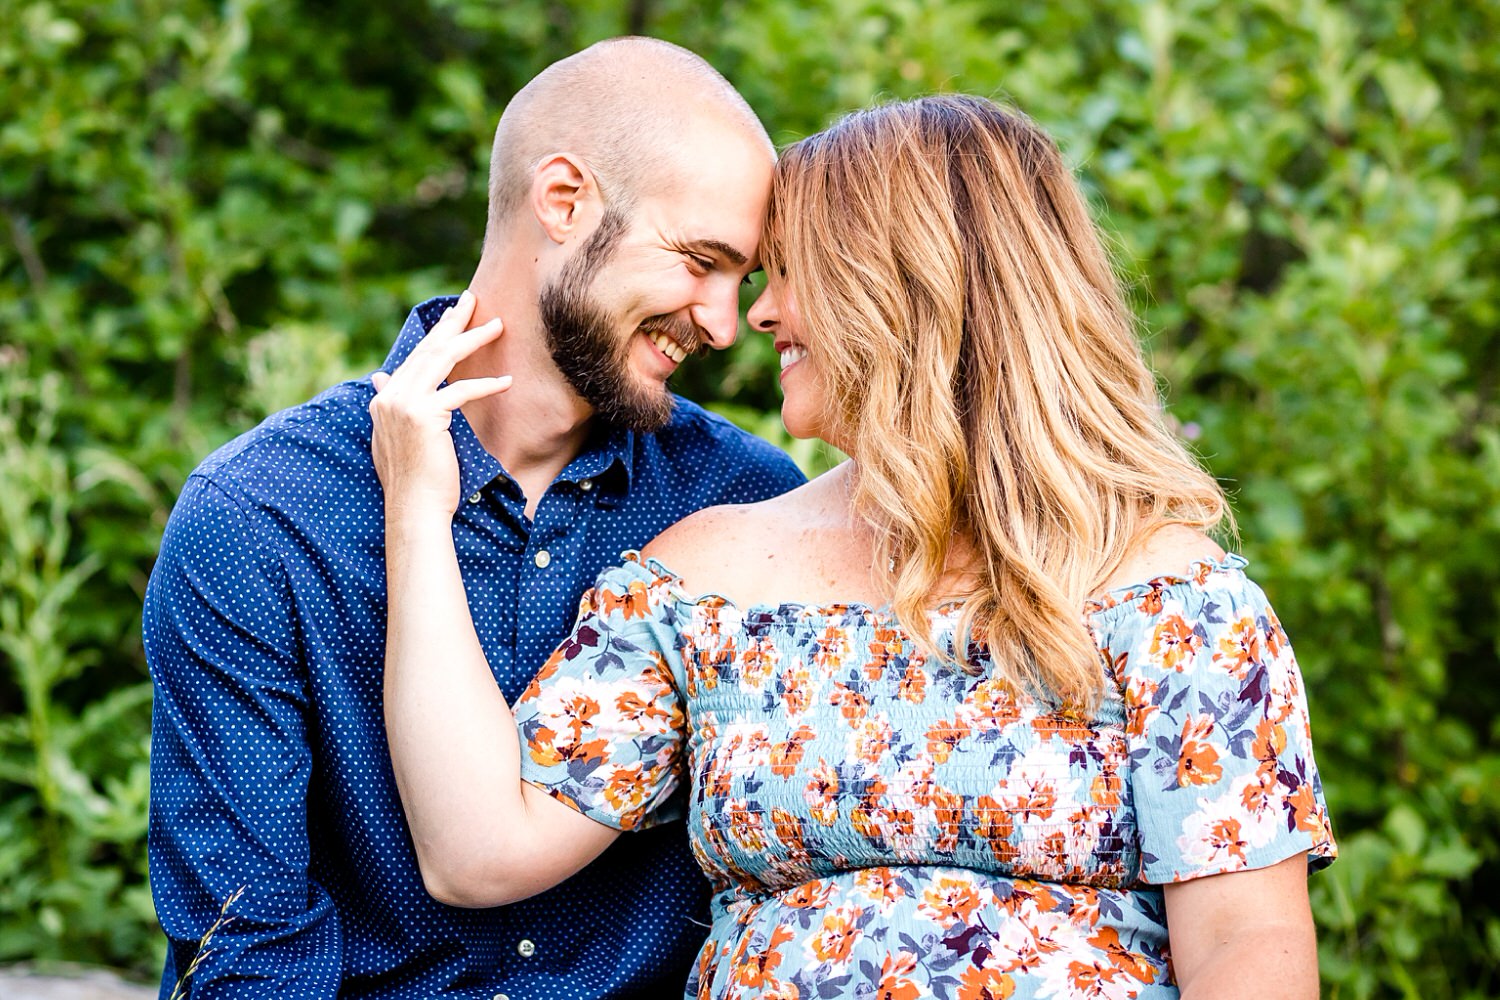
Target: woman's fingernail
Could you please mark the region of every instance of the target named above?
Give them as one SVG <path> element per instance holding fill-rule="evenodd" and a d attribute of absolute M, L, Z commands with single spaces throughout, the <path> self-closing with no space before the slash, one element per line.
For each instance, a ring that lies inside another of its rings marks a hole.
<path fill-rule="evenodd" d="M 465 304 L 469 301 L 473 300 L 474 296 L 471 290 L 465 289 L 460 296 L 460 303 Z"/>

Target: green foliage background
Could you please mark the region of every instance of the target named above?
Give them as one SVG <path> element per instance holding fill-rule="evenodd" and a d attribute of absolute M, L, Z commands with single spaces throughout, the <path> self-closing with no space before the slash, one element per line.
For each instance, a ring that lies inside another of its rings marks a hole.
<path fill-rule="evenodd" d="M 1244 546 L 1298 648 L 1343 859 L 1312 881 L 1326 996 L 1487 997 L 1500 993 L 1500 684 L 1500 419 L 1500 203 L 1500 9 L 1493 0 L 1060 0 L 1044 3 L 754 0 L 269 2 L 265 0 L 0 0 L 0 841 L 0 960 L 70 958 L 154 974 L 161 951 L 144 874 L 149 692 L 138 633 L 140 600 L 166 514 L 187 472 L 212 446 L 339 378 L 374 368 L 412 302 L 465 284 L 481 238 L 489 134 L 509 94 L 548 62 L 604 35 L 644 31 L 696 48 L 738 84 L 780 142 L 794 139 L 871 100 L 954 89 L 1010 98 L 1051 129 L 1085 180 L 1132 283 L 1175 420 L 1235 492 Z M 748 336 L 726 357 L 691 366 L 682 389 L 779 441 L 773 355 L 765 338 Z M 800 447 L 809 469 L 828 459 Z"/>

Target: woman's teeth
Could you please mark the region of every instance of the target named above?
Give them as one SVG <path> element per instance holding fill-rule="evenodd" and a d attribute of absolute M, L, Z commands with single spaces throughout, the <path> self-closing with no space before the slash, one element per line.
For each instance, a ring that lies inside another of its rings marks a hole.
<path fill-rule="evenodd" d="M 687 356 L 686 350 L 674 340 L 663 334 L 655 331 L 647 332 L 648 339 L 665 355 L 675 363 L 681 363 Z"/>
<path fill-rule="evenodd" d="M 803 359 L 807 356 L 807 350 L 803 347 L 792 345 L 780 352 L 780 369 L 784 370 Z"/>

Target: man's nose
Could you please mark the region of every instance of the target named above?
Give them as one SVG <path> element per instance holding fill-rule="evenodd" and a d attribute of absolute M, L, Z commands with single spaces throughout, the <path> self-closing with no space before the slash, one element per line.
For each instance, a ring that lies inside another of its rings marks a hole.
<path fill-rule="evenodd" d="M 730 289 L 695 305 L 690 311 L 694 323 L 703 331 L 707 345 L 719 351 L 730 347 L 737 337 L 739 325 L 739 307 L 738 288 L 737 284 Z"/>

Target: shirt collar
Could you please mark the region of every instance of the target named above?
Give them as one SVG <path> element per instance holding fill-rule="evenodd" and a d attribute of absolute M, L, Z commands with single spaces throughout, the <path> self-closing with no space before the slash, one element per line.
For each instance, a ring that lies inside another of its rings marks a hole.
<path fill-rule="evenodd" d="M 583 450 L 558 475 L 558 480 L 576 482 L 590 480 L 600 488 L 599 501 L 611 507 L 627 495 L 633 474 L 635 432 L 596 421 Z M 467 497 L 479 491 L 502 475 L 509 484 L 515 484 L 499 461 L 485 449 L 461 411 L 455 411 L 450 428 L 459 465 L 461 496 Z M 385 372 L 394 372 L 447 310 L 457 302 L 458 296 L 440 296 L 422 302 L 412 309 L 382 367 Z"/>

